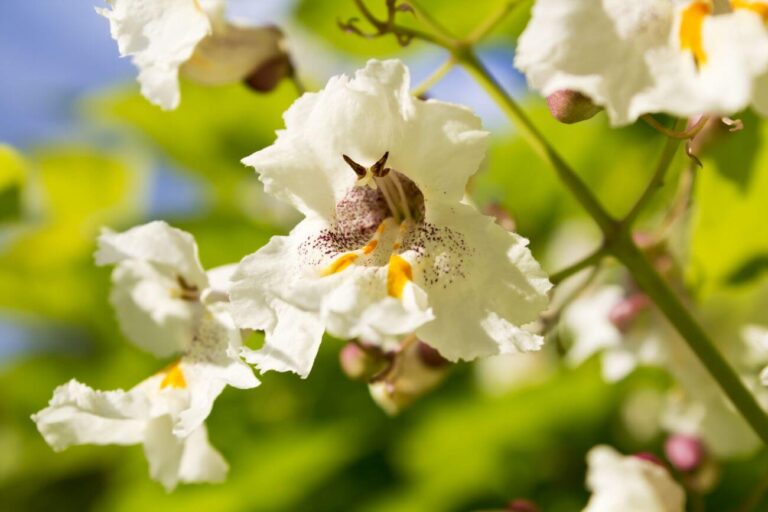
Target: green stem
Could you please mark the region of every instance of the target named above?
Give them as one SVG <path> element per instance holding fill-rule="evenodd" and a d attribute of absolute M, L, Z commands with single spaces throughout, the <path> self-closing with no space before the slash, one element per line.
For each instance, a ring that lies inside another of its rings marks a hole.
<path fill-rule="evenodd" d="M 420 96 L 424 94 L 443 78 L 455 66 L 456 62 L 452 55 L 444 63 L 422 82 L 414 88 L 411 92 L 414 96 Z"/>
<path fill-rule="evenodd" d="M 679 146 L 682 140 L 674 138 L 667 138 L 663 148 L 653 176 L 638 200 L 621 223 L 624 228 L 629 230 L 634 222 L 658 189 L 663 187 L 666 176 Z M 678 120 L 675 125 L 674 130 L 678 130 L 684 126 L 685 120 Z"/>
<path fill-rule="evenodd" d="M 555 285 L 556 285 L 586 268 L 594 266 L 601 261 L 606 254 L 605 249 L 601 247 L 592 253 L 571 265 L 561 270 L 550 275 L 549 280 Z"/>
<path fill-rule="evenodd" d="M 673 325 L 735 406 L 761 439 L 768 445 L 768 418 L 752 394 L 745 386 L 737 374 L 719 352 L 710 337 L 697 322 L 669 286 L 648 261 L 632 240 L 630 234 L 623 234 L 611 245 L 611 252 L 631 273 L 634 279 Z"/>
<path fill-rule="evenodd" d="M 533 124 L 518 105 L 506 92 L 480 61 L 472 50 L 468 50 L 455 55 L 460 62 L 499 105 L 511 119 L 522 136 L 538 154 L 552 165 L 563 183 L 595 221 L 604 233 L 612 236 L 616 230 L 617 224 L 597 200 L 588 187 L 549 143 L 543 135 Z"/>
<path fill-rule="evenodd" d="M 477 43 L 498 27 L 507 15 L 523 1 L 521 0 L 508 0 L 500 8 L 481 24 L 466 38 L 466 43 L 470 45 Z"/>

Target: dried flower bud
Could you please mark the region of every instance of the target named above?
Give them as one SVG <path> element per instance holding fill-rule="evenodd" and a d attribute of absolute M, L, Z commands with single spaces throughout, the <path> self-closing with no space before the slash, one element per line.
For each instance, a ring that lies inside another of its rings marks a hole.
<path fill-rule="evenodd" d="M 596 105 L 586 96 L 576 91 L 570 90 L 560 90 L 548 96 L 546 99 L 548 107 L 553 116 L 559 121 L 566 124 L 571 124 L 583 121 L 591 118 L 603 109 Z"/>
<path fill-rule="evenodd" d="M 341 367 L 345 374 L 353 380 L 368 381 L 385 370 L 392 360 L 389 356 L 378 347 L 357 342 L 350 342 L 343 347 L 339 354 Z"/>
<path fill-rule="evenodd" d="M 674 434 L 667 439 L 665 443 L 664 448 L 667 458 L 674 467 L 680 471 L 685 472 L 689 472 L 694 471 L 700 467 L 706 457 L 706 451 L 702 442 L 697 437 L 680 434 Z"/>

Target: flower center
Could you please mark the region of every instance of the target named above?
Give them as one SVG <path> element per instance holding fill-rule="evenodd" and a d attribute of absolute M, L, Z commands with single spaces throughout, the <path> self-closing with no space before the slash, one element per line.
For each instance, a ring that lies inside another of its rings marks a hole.
<path fill-rule="evenodd" d="M 679 34 L 679 42 L 682 50 L 691 52 L 697 67 L 701 67 L 707 63 L 708 57 L 703 42 L 703 23 L 708 16 L 726 13 L 741 9 L 751 11 L 759 15 L 764 21 L 768 23 L 768 2 L 744 0 L 716 1 L 695 0 L 686 7 L 682 12 Z"/>

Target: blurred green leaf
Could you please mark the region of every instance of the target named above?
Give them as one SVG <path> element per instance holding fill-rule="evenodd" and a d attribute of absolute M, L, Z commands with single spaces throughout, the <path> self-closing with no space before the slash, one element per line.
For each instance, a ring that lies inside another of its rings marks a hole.
<path fill-rule="evenodd" d="M 10 147 L 5 145 L 0 144 L 0 223 L 10 221 L 14 221 L 19 219 L 21 215 L 22 205 L 22 192 L 26 178 L 26 164 L 20 155 Z"/>
<path fill-rule="evenodd" d="M 760 263 L 768 252 L 768 225 L 765 221 L 768 216 L 768 173 L 762 171 L 768 168 L 767 134 L 760 123 L 746 124 L 744 131 L 751 131 L 760 134 L 759 152 L 738 150 L 746 145 L 752 147 L 754 134 L 744 136 L 741 132 L 725 135 L 726 139 L 719 142 L 721 147 L 715 155 L 704 159 L 704 167 L 698 171 L 694 200 L 688 278 L 702 296 L 708 296 L 725 286 L 748 284 L 760 276 L 762 267 Z M 727 159 L 721 155 L 730 155 Z"/>

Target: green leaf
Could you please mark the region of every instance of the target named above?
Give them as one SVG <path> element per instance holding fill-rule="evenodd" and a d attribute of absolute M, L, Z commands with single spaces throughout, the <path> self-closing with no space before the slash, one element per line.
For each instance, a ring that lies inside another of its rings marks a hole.
<path fill-rule="evenodd" d="M 22 210 L 22 193 L 26 177 L 26 164 L 20 155 L 9 146 L 0 144 L 0 222 L 16 221 L 20 218 Z"/>

